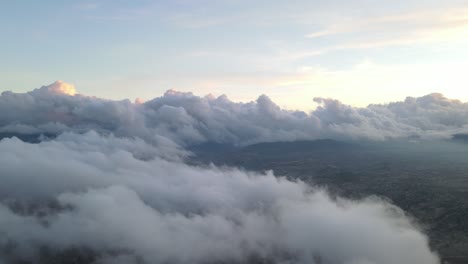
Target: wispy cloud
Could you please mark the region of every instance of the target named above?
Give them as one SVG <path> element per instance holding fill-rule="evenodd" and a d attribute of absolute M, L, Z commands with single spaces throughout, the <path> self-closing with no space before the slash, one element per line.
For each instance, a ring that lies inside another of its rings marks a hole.
<path fill-rule="evenodd" d="M 360 49 L 380 47 L 396 45 L 405 45 L 424 42 L 437 42 L 465 40 L 468 35 L 468 9 L 449 9 L 445 10 L 441 10 L 411 13 L 353 20 L 349 19 L 339 23 L 330 25 L 321 30 L 304 35 L 307 38 L 312 39 L 328 37 L 338 38 L 331 47 L 323 49 L 323 52 L 328 52 L 333 50 L 348 49 Z"/>

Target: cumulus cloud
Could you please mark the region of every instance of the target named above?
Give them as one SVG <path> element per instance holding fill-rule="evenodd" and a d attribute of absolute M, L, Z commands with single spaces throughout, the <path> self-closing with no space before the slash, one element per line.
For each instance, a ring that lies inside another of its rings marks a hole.
<path fill-rule="evenodd" d="M 58 80 L 59 81 L 57 81 L 50 85 L 41 87 L 39 90 L 47 91 L 52 93 L 61 94 L 72 96 L 76 94 L 76 91 L 74 85 Z"/>
<path fill-rule="evenodd" d="M 157 148 L 137 139 L 101 135 L 92 132 L 85 134 L 67 133 L 53 140 L 30 144 L 14 138 L 0 140 L 0 234 L 0 261 L 9 262 L 37 260 L 48 250 L 63 252 L 72 249 L 87 249 L 97 263 L 256 263 L 261 262 L 276 263 L 350 264 L 439 263 L 438 256 L 429 249 L 427 239 L 412 221 L 397 207 L 377 198 L 354 201 L 330 197 L 322 190 L 311 187 L 300 181 L 292 181 L 269 173 L 259 174 L 233 169 L 210 167 L 205 168 L 189 166 L 179 161 L 160 158 Z"/>
<path fill-rule="evenodd" d="M 449 138 L 454 134 L 468 132 L 468 104 L 446 98 L 440 94 L 432 94 L 417 98 L 408 97 L 405 101 L 359 108 L 353 107 L 332 99 L 314 98 L 319 107 L 310 113 L 282 109 L 264 94 L 255 101 L 247 103 L 238 103 L 231 101 L 225 96 L 216 97 L 212 96 L 200 97 L 192 94 L 170 90 L 162 96 L 146 102 L 114 101 L 79 95 L 69 96 L 69 85 L 62 82 L 58 82 L 26 93 L 3 92 L 0 98 L 0 133 L 38 134 L 42 133 L 59 134 L 66 131 L 81 133 L 92 130 L 102 134 L 112 133 L 118 137 L 138 137 L 151 144 L 157 145 L 162 141 L 171 141 L 181 146 L 188 146 L 206 142 L 213 142 L 246 145 L 259 142 L 304 140 L 324 138 L 381 140 L 401 138 Z"/>
<path fill-rule="evenodd" d="M 397 207 L 376 197 L 358 201 L 329 197 L 326 192 L 299 181 L 291 181 L 272 173 L 258 174 L 233 168 L 197 167 L 184 164 L 184 158 L 191 155 L 187 147 L 206 142 L 214 142 L 241 145 L 269 141 L 287 141 L 324 138 L 381 140 L 403 138 L 445 138 L 468 131 L 468 104 L 435 94 L 393 103 L 356 108 L 332 99 L 315 98 L 318 108 L 310 113 L 282 109 L 264 94 L 254 102 L 236 103 L 223 96 L 200 96 L 170 90 L 162 96 L 146 102 L 114 101 L 77 94 L 73 86 L 59 82 L 25 93 L 3 92 L 0 97 L 0 137 L 18 136 L 24 140 L 4 138 L 0 143 L 0 262 L 11 263 L 41 259 L 46 263 L 49 252 L 84 252 L 95 263 L 240 263 L 253 262 L 334 264 L 439 263 L 437 255 L 430 250 L 427 239 L 414 222 Z"/>

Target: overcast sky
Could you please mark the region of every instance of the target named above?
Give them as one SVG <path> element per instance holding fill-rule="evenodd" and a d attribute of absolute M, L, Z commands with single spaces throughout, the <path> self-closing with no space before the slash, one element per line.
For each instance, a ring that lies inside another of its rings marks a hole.
<path fill-rule="evenodd" d="M 114 0 L 78 1 L 51 0 L 39 1 L 12 1 L 0 0 L 0 81 L 0 90 L 27 91 L 60 79 L 75 85 L 79 93 L 114 99 L 137 98 L 150 99 L 160 95 L 167 89 L 190 91 L 200 95 L 211 93 L 215 95 L 227 94 L 233 101 L 252 101 L 260 94 L 267 94 L 282 107 L 307 110 L 314 107 L 313 97 L 331 97 L 356 106 L 400 100 L 408 96 L 420 96 L 437 91 L 449 97 L 468 101 L 468 74 L 468 1 L 413 0 L 409 1 L 332 0 L 324 1 L 240 1 L 235 0 L 207 1 L 176 0 L 172 1 L 122 1 Z"/>

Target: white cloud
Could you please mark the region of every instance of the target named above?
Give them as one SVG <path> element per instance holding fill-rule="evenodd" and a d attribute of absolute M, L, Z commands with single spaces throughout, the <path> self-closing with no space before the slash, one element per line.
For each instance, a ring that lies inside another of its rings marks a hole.
<path fill-rule="evenodd" d="M 35 144 L 29 144 L 13 139 L 0 140 L 0 189 L 2 194 L 0 208 L 0 248 L 16 245 L 7 253 L 0 254 L 0 259 L 10 260 L 35 258 L 40 246 L 60 250 L 83 247 L 102 254 L 103 262 L 152 263 L 202 263 L 222 261 L 247 262 L 256 258 L 270 260 L 276 263 L 438 263 L 438 257 L 430 251 L 427 239 L 401 210 L 377 198 L 354 201 L 341 199 L 333 200 L 323 191 L 312 188 L 301 182 L 290 181 L 270 174 L 262 175 L 231 169 L 193 167 L 177 162 L 169 162 L 157 158 L 144 161 L 134 157 L 135 148 L 129 144 L 108 144 L 117 139 L 92 135 L 68 134 L 65 139 Z M 36 203 L 35 209 L 24 212 L 14 204 Z M 58 205 L 49 208 L 46 201 L 56 199 Z"/>

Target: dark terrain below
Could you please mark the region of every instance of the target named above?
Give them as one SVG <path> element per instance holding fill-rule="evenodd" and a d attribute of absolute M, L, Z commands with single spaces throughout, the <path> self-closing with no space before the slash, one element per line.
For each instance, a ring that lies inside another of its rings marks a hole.
<path fill-rule="evenodd" d="M 429 236 L 431 247 L 439 253 L 444 263 L 459 264 L 468 264 L 468 146 L 466 138 L 455 137 L 452 141 L 434 143 L 425 141 L 377 143 L 347 143 L 329 140 L 290 142 L 262 143 L 239 148 L 215 144 L 205 144 L 191 149 L 197 155 L 191 162 L 201 164 L 212 163 L 222 166 L 233 166 L 258 171 L 273 170 L 276 175 L 302 180 L 311 184 L 321 186 L 329 190 L 332 195 L 338 194 L 346 197 L 358 199 L 370 195 L 375 195 L 387 198 L 407 212 Z"/>

